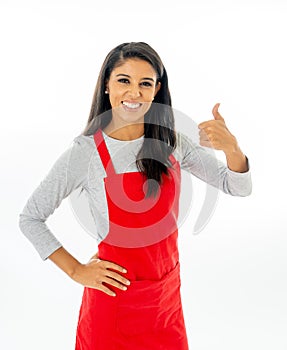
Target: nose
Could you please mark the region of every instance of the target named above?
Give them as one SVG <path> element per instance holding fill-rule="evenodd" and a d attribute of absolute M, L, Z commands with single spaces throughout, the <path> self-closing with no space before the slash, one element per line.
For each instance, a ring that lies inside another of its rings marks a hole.
<path fill-rule="evenodd" d="M 140 96 L 140 91 L 139 87 L 136 84 L 132 85 L 132 83 L 129 87 L 128 91 L 130 96 L 132 97 L 130 98 L 135 98 L 139 96 Z"/>

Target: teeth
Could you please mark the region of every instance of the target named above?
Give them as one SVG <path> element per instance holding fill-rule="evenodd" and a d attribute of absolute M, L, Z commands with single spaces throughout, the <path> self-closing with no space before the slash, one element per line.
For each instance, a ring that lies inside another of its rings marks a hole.
<path fill-rule="evenodd" d="M 123 101 L 123 104 L 130 108 L 138 108 L 140 105 L 140 103 L 135 103 L 137 104 L 130 103 Z"/>

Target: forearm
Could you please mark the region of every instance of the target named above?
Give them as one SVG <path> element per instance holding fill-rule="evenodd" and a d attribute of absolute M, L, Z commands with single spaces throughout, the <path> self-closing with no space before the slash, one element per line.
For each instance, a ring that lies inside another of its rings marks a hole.
<path fill-rule="evenodd" d="M 245 155 L 240 149 L 238 146 L 236 149 L 229 153 L 225 152 L 226 159 L 228 168 L 233 171 L 243 173 L 248 171 L 248 163 L 247 159 Z"/>
<path fill-rule="evenodd" d="M 76 270 L 81 264 L 78 260 L 73 257 L 64 247 L 61 247 L 51 254 L 48 258 L 53 262 L 63 271 L 70 277 L 72 278 Z"/>

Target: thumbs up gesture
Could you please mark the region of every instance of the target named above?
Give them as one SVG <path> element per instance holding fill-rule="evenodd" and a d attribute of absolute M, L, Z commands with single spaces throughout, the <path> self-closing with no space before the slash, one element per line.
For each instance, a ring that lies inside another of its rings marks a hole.
<path fill-rule="evenodd" d="M 200 123 L 198 126 L 199 130 L 200 141 L 200 145 L 203 146 L 213 148 L 217 150 L 221 150 L 225 152 L 225 154 L 230 154 L 238 149 L 237 141 L 235 137 L 231 133 L 226 126 L 224 118 L 221 115 L 218 110 L 220 103 L 218 103 L 213 107 L 212 112 L 214 119 Z"/>

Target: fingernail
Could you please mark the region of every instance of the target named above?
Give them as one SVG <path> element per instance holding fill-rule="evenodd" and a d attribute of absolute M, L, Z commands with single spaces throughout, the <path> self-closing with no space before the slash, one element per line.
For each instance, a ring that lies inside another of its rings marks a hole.
<path fill-rule="evenodd" d="M 127 273 L 127 270 L 125 269 L 122 270 L 124 271 L 122 272 Z"/>

